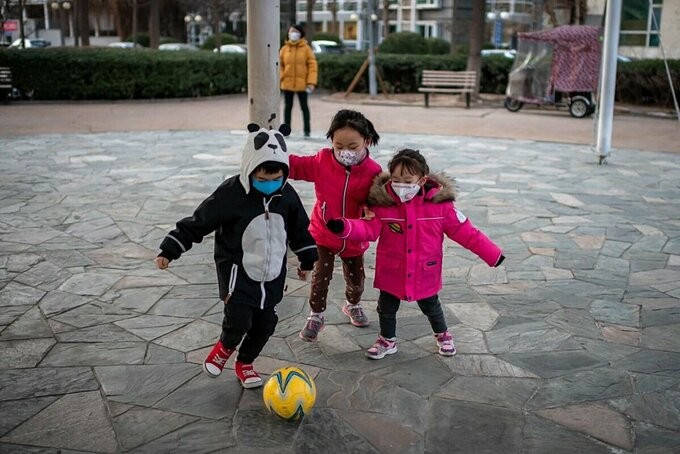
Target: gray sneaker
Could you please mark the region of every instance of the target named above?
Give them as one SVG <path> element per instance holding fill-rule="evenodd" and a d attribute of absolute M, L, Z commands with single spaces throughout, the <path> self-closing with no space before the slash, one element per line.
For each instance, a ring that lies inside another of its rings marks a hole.
<path fill-rule="evenodd" d="M 360 304 L 350 305 L 352 304 L 345 304 L 342 308 L 342 312 L 349 317 L 352 325 L 359 327 L 364 327 L 369 325 L 369 321 L 362 308 Z"/>
<path fill-rule="evenodd" d="M 324 327 L 324 317 L 321 315 L 311 315 L 308 319 L 303 329 L 300 331 L 299 336 L 302 340 L 309 342 L 313 342 L 317 340 L 318 334 Z"/>

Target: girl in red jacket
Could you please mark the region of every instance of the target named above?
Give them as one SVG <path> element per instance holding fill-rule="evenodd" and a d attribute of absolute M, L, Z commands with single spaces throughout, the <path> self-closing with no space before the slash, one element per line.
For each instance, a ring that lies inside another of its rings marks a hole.
<path fill-rule="evenodd" d="M 369 322 L 360 304 L 365 279 L 363 255 L 368 246 L 368 242 L 342 239 L 325 228 L 328 220 L 340 217 L 351 219 L 360 219 L 374 177 L 381 172 L 381 166 L 369 156 L 368 147 L 378 143 L 379 137 L 372 123 L 359 112 L 350 110 L 340 110 L 334 117 L 326 136 L 332 143 L 332 148 L 324 148 L 312 156 L 290 156 L 290 178 L 314 183 L 316 200 L 311 217 L 309 231 L 316 242 L 319 255 L 312 274 L 310 301 L 311 313 L 299 335 L 305 341 L 316 341 L 319 332 L 324 326 L 324 312 L 326 308 L 328 289 L 332 276 L 336 254 L 341 258 L 346 286 L 345 292 L 346 302 L 342 309 L 354 326 L 365 327 Z"/>
<path fill-rule="evenodd" d="M 376 215 L 370 220 L 335 219 L 328 222 L 328 228 L 338 234 L 340 238 L 362 241 L 374 241 L 379 237 L 376 254 L 375 288 L 379 289 L 378 310 L 380 325 L 380 334 L 376 342 L 366 353 L 367 358 L 378 359 L 396 352 L 396 316 L 401 300 L 417 303 L 430 322 L 441 355 L 452 356 L 456 351 L 452 337 L 448 330 L 438 294 L 442 287 L 443 242 L 445 235 L 477 255 L 490 266 L 497 267 L 504 259 L 501 249 L 476 228 L 454 205 L 455 195 L 454 182 L 441 175 L 430 175 L 426 160 L 418 151 L 405 149 L 396 153 L 388 165 L 390 174 L 384 174 L 375 179 L 367 202 Z"/>

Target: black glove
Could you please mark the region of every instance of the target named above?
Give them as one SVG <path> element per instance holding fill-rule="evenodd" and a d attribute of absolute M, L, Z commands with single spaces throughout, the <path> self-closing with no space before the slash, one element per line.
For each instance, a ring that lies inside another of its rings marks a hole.
<path fill-rule="evenodd" d="M 326 225 L 328 229 L 332 232 L 336 234 L 339 234 L 343 232 L 344 228 L 344 220 L 340 219 L 333 219 L 328 221 Z"/>
<path fill-rule="evenodd" d="M 496 263 L 494 267 L 497 267 L 501 265 L 505 259 L 505 256 L 503 255 L 501 255 L 497 263 Z"/>

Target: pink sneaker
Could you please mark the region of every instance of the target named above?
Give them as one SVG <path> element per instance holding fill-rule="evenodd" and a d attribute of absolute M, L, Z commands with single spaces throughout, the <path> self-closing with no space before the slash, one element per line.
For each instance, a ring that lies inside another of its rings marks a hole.
<path fill-rule="evenodd" d="M 456 354 L 456 350 L 453 339 L 451 335 L 448 330 L 442 333 L 435 333 L 434 335 L 436 339 L 437 344 L 439 348 L 439 354 L 445 356 L 452 356 Z"/>
<path fill-rule="evenodd" d="M 397 352 L 396 342 L 391 340 L 386 339 L 379 335 L 376 341 L 373 346 L 368 349 L 365 354 L 368 358 L 377 360 L 383 358 L 387 355 L 393 354 Z"/>
<path fill-rule="evenodd" d="M 235 372 L 237 377 L 241 383 L 244 388 L 253 388 L 257 387 L 262 386 L 263 382 L 261 378 L 258 373 L 253 370 L 253 364 L 246 364 L 237 360 L 235 363 Z"/>
<path fill-rule="evenodd" d="M 203 364 L 204 370 L 210 377 L 214 378 L 220 375 L 229 358 L 234 351 L 233 349 L 225 349 L 220 339 L 218 341 L 205 359 Z"/>

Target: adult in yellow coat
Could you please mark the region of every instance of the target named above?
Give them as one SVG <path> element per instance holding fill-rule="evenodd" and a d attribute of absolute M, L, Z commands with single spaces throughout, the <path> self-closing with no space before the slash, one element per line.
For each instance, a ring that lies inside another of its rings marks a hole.
<path fill-rule="evenodd" d="M 280 50 L 280 87 L 284 97 L 284 120 L 285 124 L 291 125 L 291 115 L 294 97 L 297 93 L 303 117 L 304 129 L 304 136 L 309 137 L 311 129 L 310 124 L 310 114 L 308 104 L 308 95 L 312 93 L 317 84 L 318 71 L 316 58 L 305 36 L 304 29 L 299 25 L 292 25 L 288 32 L 288 39 Z"/>

